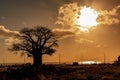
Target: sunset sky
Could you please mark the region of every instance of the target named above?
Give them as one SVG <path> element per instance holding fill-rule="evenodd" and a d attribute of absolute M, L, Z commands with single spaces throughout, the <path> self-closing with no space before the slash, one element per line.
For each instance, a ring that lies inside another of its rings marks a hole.
<path fill-rule="evenodd" d="M 3 63 L 3 58 L 6 63 L 16 63 L 23 62 L 24 58 L 19 55 L 21 54 L 13 54 L 12 52 L 8 51 L 8 48 L 14 40 L 11 38 L 15 35 L 13 34 L 18 34 L 18 31 L 25 27 L 29 27 L 31 28 L 38 25 L 42 26 L 46 26 L 53 30 L 53 32 L 57 34 L 58 36 L 59 43 L 59 47 L 57 49 L 56 53 L 51 56 L 48 56 L 44 55 L 43 58 L 43 62 L 58 62 L 59 60 L 59 56 L 60 54 L 61 62 L 68 62 L 81 61 L 81 55 L 84 62 L 85 61 L 99 61 L 103 62 L 104 60 L 104 54 L 106 57 L 106 62 L 113 62 L 120 54 L 120 0 L 0 0 L 0 63 Z M 27 63 L 33 60 L 29 58 L 26 58 Z"/>

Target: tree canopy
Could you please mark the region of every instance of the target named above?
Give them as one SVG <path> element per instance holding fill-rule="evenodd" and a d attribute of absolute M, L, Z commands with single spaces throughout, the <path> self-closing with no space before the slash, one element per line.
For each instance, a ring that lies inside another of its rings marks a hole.
<path fill-rule="evenodd" d="M 28 53 L 28 56 L 32 56 L 33 58 L 33 64 L 36 65 L 41 65 L 42 63 L 42 55 L 45 54 L 52 55 L 56 50 L 57 45 L 58 47 L 58 40 L 56 39 L 56 35 L 48 28 L 40 26 L 37 26 L 33 28 L 24 28 L 20 31 L 20 35 L 17 35 L 16 37 L 19 41 L 17 43 L 13 43 L 12 47 L 9 49 L 12 51 L 24 51 Z"/>

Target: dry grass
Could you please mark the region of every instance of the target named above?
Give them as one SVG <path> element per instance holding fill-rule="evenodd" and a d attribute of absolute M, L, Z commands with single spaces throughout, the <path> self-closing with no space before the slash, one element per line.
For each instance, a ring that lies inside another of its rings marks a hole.
<path fill-rule="evenodd" d="M 120 80 L 120 66 L 112 65 L 80 65 L 76 66 L 70 65 L 43 65 L 42 67 L 36 68 L 31 65 L 21 65 L 23 66 L 19 65 L 21 66 L 10 66 L 6 68 L 7 67 L 1 67 L 0 70 L 0 80 Z"/>

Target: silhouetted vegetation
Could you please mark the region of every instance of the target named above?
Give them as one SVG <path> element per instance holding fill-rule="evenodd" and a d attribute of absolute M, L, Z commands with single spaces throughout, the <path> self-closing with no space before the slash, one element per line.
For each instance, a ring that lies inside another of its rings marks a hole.
<path fill-rule="evenodd" d="M 120 80 L 120 67 L 115 65 L 109 65 L 111 64 L 107 65 L 75 65 L 77 66 L 69 65 L 43 65 L 36 68 L 35 66 L 28 64 L 24 65 L 18 65 L 10 66 L 5 69 L 4 68 L 6 67 L 1 67 L 0 70 L 0 80 Z"/>
<path fill-rule="evenodd" d="M 114 61 L 115 66 L 116 65 L 120 65 L 120 57 L 119 55 L 116 61 Z"/>
<path fill-rule="evenodd" d="M 12 46 L 13 47 L 8 50 L 15 51 L 24 51 L 28 53 L 28 56 L 32 56 L 33 58 L 33 64 L 36 66 L 42 65 L 42 55 L 45 54 L 51 55 L 57 50 L 55 49 L 58 45 L 56 38 L 56 35 L 49 29 L 45 27 L 37 26 L 38 27 L 30 28 L 25 28 L 20 31 L 20 35 L 17 35 L 16 38 L 21 41 L 18 42 L 13 44 Z"/>

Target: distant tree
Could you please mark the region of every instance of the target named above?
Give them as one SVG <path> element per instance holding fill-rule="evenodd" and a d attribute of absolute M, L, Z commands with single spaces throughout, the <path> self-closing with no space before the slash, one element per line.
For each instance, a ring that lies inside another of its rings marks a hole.
<path fill-rule="evenodd" d="M 120 57 L 119 55 L 116 61 L 114 61 L 114 64 L 120 65 Z"/>
<path fill-rule="evenodd" d="M 33 65 L 38 66 L 42 65 L 42 55 L 46 54 L 50 55 L 54 53 L 56 50 L 57 45 L 58 47 L 58 42 L 56 38 L 56 36 L 50 29 L 45 27 L 37 26 L 38 27 L 30 28 L 24 28 L 20 31 L 20 35 L 17 35 L 16 38 L 20 41 L 17 43 L 13 43 L 11 48 L 8 50 L 15 51 L 23 51 L 27 52 L 28 56 L 32 56 L 33 58 Z"/>

